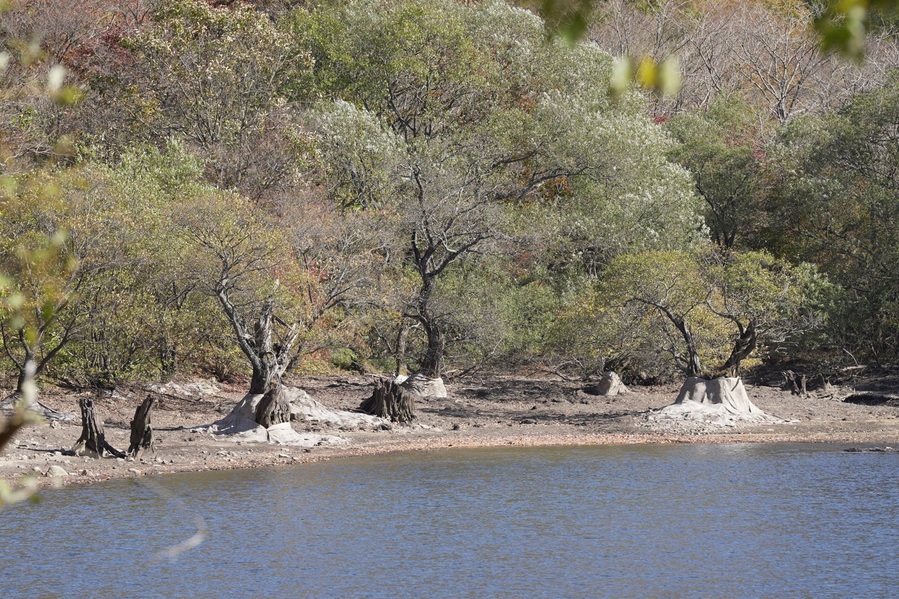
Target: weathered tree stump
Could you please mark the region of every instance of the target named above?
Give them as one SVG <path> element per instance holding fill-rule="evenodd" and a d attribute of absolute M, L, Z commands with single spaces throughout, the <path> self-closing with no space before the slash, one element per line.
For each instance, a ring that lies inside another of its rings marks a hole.
<path fill-rule="evenodd" d="M 790 370 L 783 372 L 785 383 L 793 395 L 797 395 L 801 397 L 808 397 L 807 383 L 808 379 L 805 374 L 800 375 Z"/>
<path fill-rule="evenodd" d="M 71 450 L 77 455 L 89 455 L 95 457 L 103 457 L 105 453 L 124 458 L 125 454 L 115 449 L 106 441 L 102 423 L 96 420 L 92 398 L 82 397 L 79 402 L 82 419 L 82 430 L 81 435 Z"/>
<path fill-rule="evenodd" d="M 274 425 L 290 421 L 290 405 L 286 400 L 283 391 L 283 386 L 279 383 L 275 383 L 264 395 L 257 405 L 255 413 L 255 421 L 263 427 L 268 428 Z"/>
<path fill-rule="evenodd" d="M 127 453 L 136 458 L 141 449 L 152 449 L 153 443 L 153 432 L 151 426 L 150 412 L 155 401 L 155 395 L 149 394 L 136 410 L 134 417 L 131 422 L 131 427 L 130 444 Z"/>
<path fill-rule="evenodd" d="M 365 413 L 390 420 L 399 423 L 409 423 L 415 418 L 414 409 L 414 402 L 415 394 L 403 388 L 393 380 L 379 379 L 374 382 L 374 387 L 372 396 L 361 403 L 360 408 Z"/>

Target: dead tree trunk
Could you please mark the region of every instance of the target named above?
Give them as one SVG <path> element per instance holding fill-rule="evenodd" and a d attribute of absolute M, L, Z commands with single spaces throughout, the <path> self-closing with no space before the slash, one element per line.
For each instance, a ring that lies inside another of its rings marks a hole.
<path fill-rule="evenodd" d="M 393 422 L 402 423 L 409 423 L 415 418 L 414 409 L 414 394 L 400 386 L 393 380 L 380 379 L 375 381 L 372 396 L 361 403 L 360 408 L 365 413 L 379 417 L 389 419 Z"/>
<path fill-rule="evenodd" d="M 797 395 L 801 397 L 808 397 L 807 384 L 807 375 L 800 375 L 790 370 L 782 372 L 785 379 L 785 382 L 793 395 Z"/>
<path fill-rule="evenodd" d="M 96 420 L 92 398 L 83 397 L 78 401 L 82 417 L 82 433 L 72 450 L 76 455 L 86 455 L 94 457 L 103 457 L 105 453 L 124 458 L 125 454 L 115 449 L 106 441 L 102 423 Z"/>
<path fill-rule="evenodd" d="M 290 421 L 290 407 L 283 394 L 283 385 L 279 382 L 275 382 L 259 402 L 256 408 L 255 415 L 255 421 L 263 427 L 268 428 L 274 425 Z"/>
<path fill-rule="evenodd" d="M 131 426 L 130 444 L 127 453 L 136 458 L 141 449 L 152 449 L 153 443 L 153 435 L 150 418 L 150 412 L 155 401 L 155 395 L 148 395 L 136 410 Z"/>
<path fill-rule="evenodd" d="M 249 392 L 254 395 L 267 393 L 276 379 L 283 375 L 290 363 L 291 352 L 300 332 L 300 323 L 287 324 L 274 315 L 275 300 L 273 294 L 263 302 L 258 317 L 251 325 L 230 298 L 229 278 L 224 270 L 217 286 L 216 292 L 235 333 L 235 338 L 242 351 L 250 361 L 252 368 L 252 375 Z M 279 342 L 275 340 L 275 322 L 287 328 Z"/>

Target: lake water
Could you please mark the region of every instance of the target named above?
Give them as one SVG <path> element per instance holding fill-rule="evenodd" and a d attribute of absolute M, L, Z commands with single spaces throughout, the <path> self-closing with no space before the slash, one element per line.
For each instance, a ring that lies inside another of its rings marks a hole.
<path fill-rule="evenodd" d="M 0 511 L 0 597 L 511 597 L 899 597 L 899 453 L 843 453 L 842 447 L 811 445 L 656 445 L 648 446 L 456 450 L 434 453 L 406 453 L 257 470 L 177 475 L 46 491 L 41 503 L 19 505 Z M 174 556 L 163 553 L 199 531 L 205 531 L 203 544 Z"/>

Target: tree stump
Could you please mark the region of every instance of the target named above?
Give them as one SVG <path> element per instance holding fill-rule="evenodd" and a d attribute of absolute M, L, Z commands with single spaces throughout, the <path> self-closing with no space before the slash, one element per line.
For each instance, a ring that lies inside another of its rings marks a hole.
<path fill-rule="evenodd" d="M 136 410 L 131 426 L 130 444 L 127 453 L 136 458 L 141 449 L 152 449 L 153 443 L 153 434 L 151 426 L 150 412 L 155 401 L 155 396 L 151 394 L 147 396 Z"/>
<path fill-rule="evenodd" d="M 783 372 L 785 383 L 793 395 L 797 395 L 801 397 L 808 397 L 807 384 L 808 378 L 805 374 L 800 375 L 790 370 Z"/>
<path fill-rule="evenodd" d="M 77 455 L 87 455 L 95 457 L 103 457 L 105 453 L 124 458 L 125 454 L 113 448 L 105 439 L 102 423 L 96 420 L 92 398 L 82 397 L 79 402 L 82 419 L 82 430 L 81 435 L 71 450 Z"/>
<path fill-rule="evenodd" d="M 393 380 L 380 379 L 375 381 L 372 396 L 362 402 L 359 409 L 368 414 L 387 419 L 393 422 L 402 423 L 409 423 L 415 418 L 414 409 L 414 394 L 403 388 Z"/>
<path fill-rule="evenodd" d="M 263 427 L 268 428 L 274 425 L 290 421 L 290 406 L 284 396 L 283 387 L 280 383 L 276 383 L 267 391 L 257 405 L 255 413 L 255 421 Z"/>

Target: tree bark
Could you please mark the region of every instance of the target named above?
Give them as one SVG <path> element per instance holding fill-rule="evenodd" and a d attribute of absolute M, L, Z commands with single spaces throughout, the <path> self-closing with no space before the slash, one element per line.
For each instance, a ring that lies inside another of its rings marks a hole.
<path fill-rule="evenodd" d="M 395 375 L 408 375 L 408 368 L 406 360 L 407 341 L 410 328 L 407 321 L 404 319 L 397 334 L 395 357 L 396 364 Z"/>
<path fill-rule="evenodd" d="M 270 297 L 263 303 L 259 316 L 253 323 L 251 332 L 249 327 L 230 298 L 228 288 L 225 283 L 227 279 L 223 274 L 223 280 L 219 282 L 216 292 L 235 333 L 237 343 L 252 365 L 252 375 L 249 392 L 254 395 L 268 393 L 274 379 L 283 375 L 289 364 L 289 357 L 300 331 L 298 322 L 289 326 L 281 321 L 288 329 L 283 336 L 280 343 L 274 341 L 274 324 L 276 320 L 274 313 L 274 297 Z"/>
<path fill-rule="evenodd" d="M 103 457 L 106 452 L 118 457 L 125 457 L 125 454 L 115 449 L 106 441 L 102 423 L 96 420 L 92 398 L 82 397 L 79 402 L 82 418 L 82 430 L 81 435 L 71 450 L 77 455 L 88 455 L 94 457 Z"/>
<path fill-rule="evenodd" d="M 136 410 L 131 426 L 130 444 L 127 453 L 136 458 L 141 449 L 152 449 L 153 445 L 153 434 L 151 426 L 150 412 L 155 401 L 155 395 L 148 395 Z"/>
<path fill-rule="evenodd" d="M 253 365 L 252 375 L 250 383 L 249 393 L 253 395 L 265 394 L 270 391 L 273 385 L 272 381 L 275 377 L 276 371 L 264 356 L 260 360 L 260 365 Z"/>
<path fill-rule="evenodd" d="M 445 336 L 436 323 L 432 323 L 424 327 L 427 335 L 428 343 L 427 349 L 422 364 L 421 373 L 430 378 L 440 378 L 444 366 L 445 344 Z"/>
<path fill-rule="evenodd" d="M 257 423 L 263 427 L 268 428 L 274 425 L 290 421 L 290 407 L 283 394 L 283 387 L 280 382 L 277 382 L 267 391 L 256 407 L 254 418 Z"/>
<path fill-rule="evenodd" d="M 365 413 L 390 420 L 399 423 L 410 423 L 415 417 L 414 399 L 415 395 L 400 386 L 394 380 L 381 379 L 374 381 L 374 387 L 372 396 L 361 403 L 360 408 Z"/>
<path fill-rule="evenodd" d="M 423 282 L 417 298 L 417 312 L 415 316 L 424 329 L 427 339 L 427 349 L 421 365 L 420 372 L 430 378 L 437 378 L 441 376 L 444 363 L 445 345 L 445 337 L 431 306 L 431 300 L 434 290 L 435 281 L 433 276 L 422 274 Z"/>
<path fill-rule="evenodd" d="M 808 397 L 807 384 L 807 376 L 798 374 L 793 371 L 789 370 L 782 373 L 785 379 L 786 384 L 790 388 L 791 394 L 800 396 L 801 397 Z"/>
<path fill-rule="evenodd" d="M 757 343 L 757 334 L 754 322 L 751 320 L 745 329 L 740 325 L 740 333 L 734 344 L 732 351 L 728 359 L 722 368 L 722 372 L 728 376 L 735 377 L 739 376 L 740 364 L 746 358 L 756 349 Z"/>
<path fill-rule="evenodd" d="M 688 377 L 700 377 L 702 374 L 702 368 L 694 336 L 687 323 L 683 319 L 670 317 L 672 321 L 681 333 L 686 345 L 688 356 L 685 372 Z"/>

